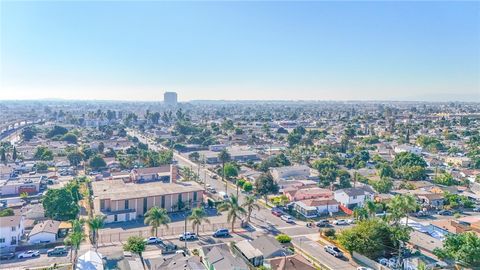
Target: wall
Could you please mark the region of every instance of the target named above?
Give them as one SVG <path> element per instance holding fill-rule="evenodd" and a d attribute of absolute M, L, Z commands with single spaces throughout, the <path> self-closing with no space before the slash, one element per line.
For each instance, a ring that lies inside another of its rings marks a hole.
<path fill-rule="evenodd" d="M 390 270 L 389 268 L 378 263 L 356 252 L 352 252 L 352 257 L 356 260 L 369 267 L 376 270 Z"/>
<path fill-rule="evenodd" d="M 28 242 L 31 244 L 39 243 L 44 242 L 55 242 L 56 240 L 56 235 L 52 233 L 39 233 L 32 236 L 30 236 Z"/>

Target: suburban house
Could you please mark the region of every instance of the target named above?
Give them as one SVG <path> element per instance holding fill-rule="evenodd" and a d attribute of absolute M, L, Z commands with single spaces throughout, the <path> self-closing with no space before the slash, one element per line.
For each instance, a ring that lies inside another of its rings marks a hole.
<path fill-rule="evenodd" d="M 291 253 L 290 251 L 283 248 L 282 244 L 281 244 L 273 237 L 264 235 L 250 241 L 250 243 L 254 248 L 258 250 L 262 253 L 265 260 L 268 259 L 284 256 L 290 255 Z"/>
<path fill-rule="evenodd" d="M 203 264 L 198 256 L 186 256 L 183 254 L 176 254 L 172 257 L 158 257 L 144 260 L 148 269 L 153 270 L 165 269 L 174 270 L 206 270 Z"/>
<path fill-rule="evenodd" d="M 462 167 L 468 167 L 470 166 L 472 162 L 470 158 L 466 157 L 446 157 L 445 159 L 445 163 L 455 165 L 453 166 Z"/>
<path fill-rule="evenodd" d="M 28 242 L 31 244 L 46 243 L 51 243 L 56 241 L 58 237 L 58 232 L 61 221 L 47 220 L 45 220 L 35 225 L 32 230 L 29 234 L 28 238 Z"/>
<path fill-rule="evenodd" d="M 166 209 L 169 212 L 177 211 L 180 204 L 193 208 L 199 206 L 203 199 L 203 187 L 194 182 L 176 183 L 174 182 L 166 183 L 159 181 L 144 182 L 134 183 L 130 182 L 128 183 L 121 180 L 106 180 L 100 181 L 92 182 L 94 213 L 106 216 L 106 223 L 126 221 L 134 220 L 138 217 L 142 217 L 151 207 L 156 206 Z"/>
<path fill-rule="evenodd" d="M 305 217 L 308 218 L 313 218 L 318 216 L 320 214 L 338 213 L 339 209 L 339 204 L 336 200 L 327 198 L 325 199 L 312 199 L 300 201 L 296 201 L 294 204 L 294 209 Z"/>
<path fill-rule="evenodd" d="M 0 217 L 0 248 L 14 246 L 18 245 L 19 240 L 21 239 L 24 233 L 24 217 L 20 215 L 10 216 Z"/>
<path fill-rule="evenodd" d="M 308 166 L 304 165 L 294 165 L 292 166 L 288 166 L 271 168 L 270 171 L 273 178 L 277 181 L 281 180 L 296 179 L 305 179 L 309 177 L 310 175 L 310 169 Z"/>
<path fill-rule="evenodd" d="M 425 193 L 423 194 L 417 194 L 415 195 L 423 206 L 427 206 L 433 208 L 442 208 L 444 203 L 444 196 L 443 194 L 435 193 Z"/>
<path fill-rule="evenodd" d="M 227 244 L 225 243 L 219 243 L 221 244 L 205 245 L 200 248 L 200 255 L 203 262 L 207 270 L 223 270 L 227 269 L 242 270 L 248 270 L 250 269 L 246 262 L 241 258 L 232 254 Z"/>
<path fill-rule="evenodd" d="M 333 196 L 333 192 L 327 189 L 316 187 L 313 187 L 309 188 L 305 188 L 293 189 L 295 188 L 288 189 L 283 191 L 284 195 L 291 201 L 297 201 L 310 199 L 325 198 L 332 198 Z"/>
<path fill-rule="evenodd" d="M 375 193 L 369 186 L 361 186 L 363 187 L 347 188 L 334 191 L 334 199 L 344 206 L 350 209 L 354 209 L 356 207 L 362 207 L 366 201 L 373 200 Z"/>
<path fill-rule="evenodd" d="M 295 255 L 284 257 L 280 257 L 272 259 L 268 262 L 271 270 L 313 270 L 318 269 L 315 267 L 307 260 L 301 255 L 299 254 L 295 254 Z"/>
<path fill-rule="evenodd" d="M 262 252 L 251 245 L 250 240 L 244 240 L 235 244 L 235 249 L 251 264 L 256 267 L 263 265 L 264 261 L 263 253 Z"/>

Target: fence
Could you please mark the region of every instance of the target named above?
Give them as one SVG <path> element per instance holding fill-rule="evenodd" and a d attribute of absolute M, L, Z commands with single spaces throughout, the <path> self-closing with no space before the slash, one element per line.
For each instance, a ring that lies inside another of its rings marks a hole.
<path fill-rule="evenodd" d="M 99 230 L 99 236 L 98 243 L 103 244 L 117 242 L 126 242 L 129 237 L 133 236 L 137 236 L 145 238 L 152 236 L 152 230 L 150 226 L 137 229 L 130 229 L 125 231 L 117 232 L 110 232 L 109 233 L 110 229 Z M 185 226 L 165 227 L 163 226 L 158 228 L 157 236 L 163 238 L 176 238 L 185 231 Z M 199 234 L 211 233 L 219 229 L 224 228 L 231 228 L 231 223 L 214 223 L 210 224 L 206 224 L 200 225 L 198 230 Z M 190 224 L 187 227 L 187 231 L 197 232 L 194 230 Z M 235 228 L 240 228 L 241 222 L 239 221 L 235 223 Z"/>

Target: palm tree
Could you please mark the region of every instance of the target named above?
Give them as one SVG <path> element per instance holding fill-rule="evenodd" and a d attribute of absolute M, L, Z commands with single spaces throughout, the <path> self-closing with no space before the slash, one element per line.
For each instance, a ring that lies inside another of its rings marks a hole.
<path fill-rule="evenodd" d="M 77 219 L 71 221 L 72 227 L 69 234 L 65 239 L 64 241 L 66 245 L 70 246 L 72 249 L 71 256 L 72 264 L 76 266 L 77 255 L 78 257 L 78 252 L 81 242 L 84 240 L 85 236 L 83 232 L 83 225 L 84 221 L 82 220 Z M 72 261 L 72 257 L 73 255 L 73 259 Z"/>
<path fill-rule="evenodd" d="M 101 215 L 98 215 L 88 220 L 87 223 L 91 231 L 92 235 L 92 241 L 95 246 L 95 248 L 98 248 L 98 233 L 99 229 L 103 228 L 106 217 Z"/>
<path fill-rule="evenodd" d="M 418 208 L 418 203 L 415 198 L 411 195 L 397 195 L 389 202 L 388 207 L 389 208 L 391 213 L 390 218 L 393 222 L 395 225 L 399 222 L 401 218 L 405 217 L 406 219 L 406 223 L 408 226 L 408 214 L 414 211 Z"/>
<path fill-rule="evenodd" d="M 218 155 L 218 159 L 221 161 L 222 165 L 222 181 L 226 181 L 223 179 L 225 178 L 225 163 L 229 161 L 232 158 L 226 149 L 223 149 Z M 227 187 L 228 189 L 227 183 L 228 182 L 225 182 L 225 193 L 228 194 Z"/>
<path fill-rule="evenodd" d="M 371 217 L 375 215 L 378 207 L 377 206 L 375 203 L 376 202 L 371 201 L 367 201 L 364 206 L 364 208 L 365 208 L 367 212 L 369 217 Z"/>
<path fill-rule="evenodd" d="M 218 206 L 219 211 L 227 211 L 227 221 L 232 223 L 231 224 L 232 228 L 232 233 L 234 230 L 235 220 L 241 216 L 246 214 L 246 210 L 240 206 L 238 202 L 238 198 L 234 195 L 231 195 L 229 199 Z"/>
<path fill-rule="evenodd" d="M 168 227 L 168 223 L 171 221 L 167 213 L 166 209 L 160 208 L 156 206 L 154 206 L 147 211 L 145 215 L 144 223 L 149 225 L 152 226 L 152 235 L 154 232 L 155 236 L 158 236 L 158 228 L 162 225 L 164 225 L 167 229 Z"/>
<path fill-rule="evenodd" d="M 207 215 L 203 208 L 200 208 L 198 207 L 193 209 L 191 214 L 188 218 L 188 220 L 192 221 L 192 228 L 194 231 L 195 229 L 198 236 L 199 234 L 199 226 L 204 222 L 208 224 L 210 224 L 210 222 L 208 218 L 207 219 Z"/>
<path fill-rule="evenodd" d="M 260 210 L 260 206 L 257 204 L 256 199 L 257 201 L 256 197 L 252 196 L 246 196 L 245 199 L 244 203 L 242 205 L 243 208 L 246 209 L 247 213 L 247 222 L 250 222 L 251 215 L 254 210 Z"/>

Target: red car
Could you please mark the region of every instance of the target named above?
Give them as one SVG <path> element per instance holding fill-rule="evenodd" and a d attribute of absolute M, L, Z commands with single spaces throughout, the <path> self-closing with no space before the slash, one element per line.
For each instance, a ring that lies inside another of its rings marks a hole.
<path fill-rule="evenodd" d="M 283 212 L 277 209 L 272 209 L 271 212 L 272 214 L 278 217 L 282 216 L 283 214 Z"/>

